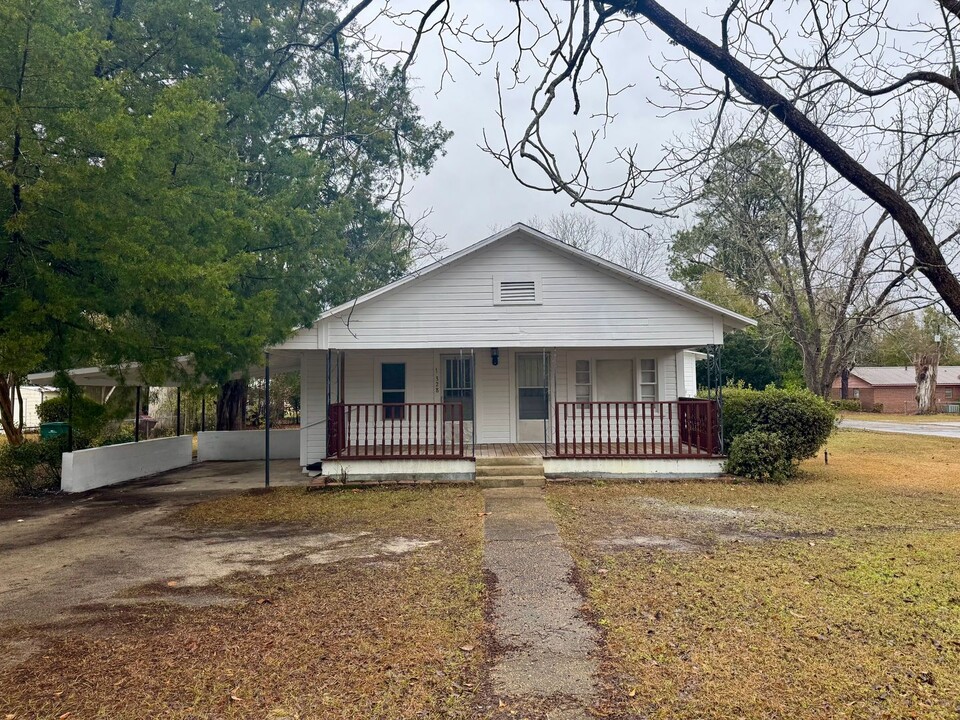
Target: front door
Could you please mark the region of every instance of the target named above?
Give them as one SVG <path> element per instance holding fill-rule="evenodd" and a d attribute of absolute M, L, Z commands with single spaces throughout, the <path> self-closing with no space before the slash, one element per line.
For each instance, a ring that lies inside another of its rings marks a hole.
<path fill-rule="evenodd" d="M 443 401 L 445 405 L 445 421 L 449 423 L 448 432 L 456 432 L 455 422 L 462 418 L 464 426 L 464 442 L 468 445 L 472 442 L 474 421 L 474 379 L 473 364 L 471 356 L 442 356 L 443 376 Z"/>
<path fill-rule="evenodd" d="M 518 353 L 516 357 L 517 377 L 517 441 L 522 443 L 527 442 L 543 442 L 545 437 L 549 437 L 549 393 L 548 389 L 549 359 L 542 353 Z"/>

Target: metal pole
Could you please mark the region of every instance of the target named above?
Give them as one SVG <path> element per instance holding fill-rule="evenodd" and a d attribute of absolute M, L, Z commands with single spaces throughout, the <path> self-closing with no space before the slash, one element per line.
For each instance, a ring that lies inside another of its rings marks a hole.
<path fill-rule="evenodd" d="M 202 399 L 201 418 L 201 431 L 205 431 L 206 413 L 206 388 L 204 388 L 203 393 Z"/>
<path fill-rule="evenodd" d="M 140 425 L 141 403 L 141 386 L 138 385 L 136 389 L 135 428 L 135 442 L 139 442 L 140 438 Z"/>
<path fill-rule="evenodd" d="M 181 422 L 181 388 L 178 386 L 176 390 L 176 435 L 179 437 L 181 434 L 182 427 Z"/>
<path fill-rule="evenodd" d="M 270 375 L 269 352 L 265 353 L 265 487 L 269 489 L 270 483 Z"/>
<path fill-rule="evenodd" d="M 73 385 L 68 385 L 68 451 L 73 453 L 74 445 L 74 437 L 72 419 L 73 399 L 74 389 Z"/>

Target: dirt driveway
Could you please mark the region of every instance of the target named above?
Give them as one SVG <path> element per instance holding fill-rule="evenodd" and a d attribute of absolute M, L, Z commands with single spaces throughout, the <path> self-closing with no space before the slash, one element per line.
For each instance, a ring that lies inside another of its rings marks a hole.
<path fill-rule="evenodd" d="M 51 621 L 80 612 L 92 604 L 133 602 L 123 595 L 134 588 L 152 584 L 181 588 L 205 586 L 236 571 L 262 571 L 270 564 L 295 556 L 307 562 L 320 562 L 334 551 L 342 555 L 369 551 L 362 533 L 351 535 L 317 532 L 307 528 L 262 527 L 237 531 L 197 532 L 172 519 L 186 505 L 263 486 L 262 462 L 202 463 L 156 477 L 81 495 L 11 502 L 0 508 L 0 625 L 32 624 Z M 307 481 L 295 461 L 273 462 L 271 482 L 277 486 L 305 485 Z M 177 594 L 169 601 L 202 604 L 221 602 L 215 594 Z"/>

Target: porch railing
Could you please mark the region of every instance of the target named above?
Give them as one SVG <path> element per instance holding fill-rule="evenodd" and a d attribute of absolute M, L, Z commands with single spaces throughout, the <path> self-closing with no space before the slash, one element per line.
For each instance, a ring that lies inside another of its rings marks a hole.
<path fill-rule="evenodd" d="M 335 403 L 330 405 L 328 415 L 327 456 L 332 457 L 358 459 L 456 459 L 466 457 L 464 437 L 464 416 L 462 403 Z"/>
<path fill-rule="evenodd" d="M 556 457 L 581 458 L 675 458 L 714 457 L 718 455 L 717 430 L 717 410 L 715 400 L 683 399 L 677 401 L 643 402 L 600 401 L 594 402 L 556 402 L 554 449 Z"/>

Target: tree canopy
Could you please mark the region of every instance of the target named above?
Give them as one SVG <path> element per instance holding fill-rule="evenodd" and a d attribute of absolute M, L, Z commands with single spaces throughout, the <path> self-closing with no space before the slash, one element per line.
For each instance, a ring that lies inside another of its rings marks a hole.
<path fill-rule="evenodd" d="M 401 213 L 404 181 L 429 169 L 449 136 L 440 126 L 424 123 L 399 72 L 359 57 L 346 42 L 314 48 L 338 21 L 331 4 L 322 0 L 268 3 L 246 0 L 218 5 L 188 0 L 117 0 L 111 3 L 72 3 L 65 0 L 13 0 L 0 4 L 0 324 L 0 365 L 5 393 L 18 377 L 39 367 L 64 368 L 80 363 L 110 365 L 137 359 L 159 373 L 178 355 L 193 354 L 199 373 L 217 380 L 258 360 L 264 345 L 281 340 L 294 327 L 312 322 L 322 307 L 401 274 L 417 251 L 418 235 Z"/>

